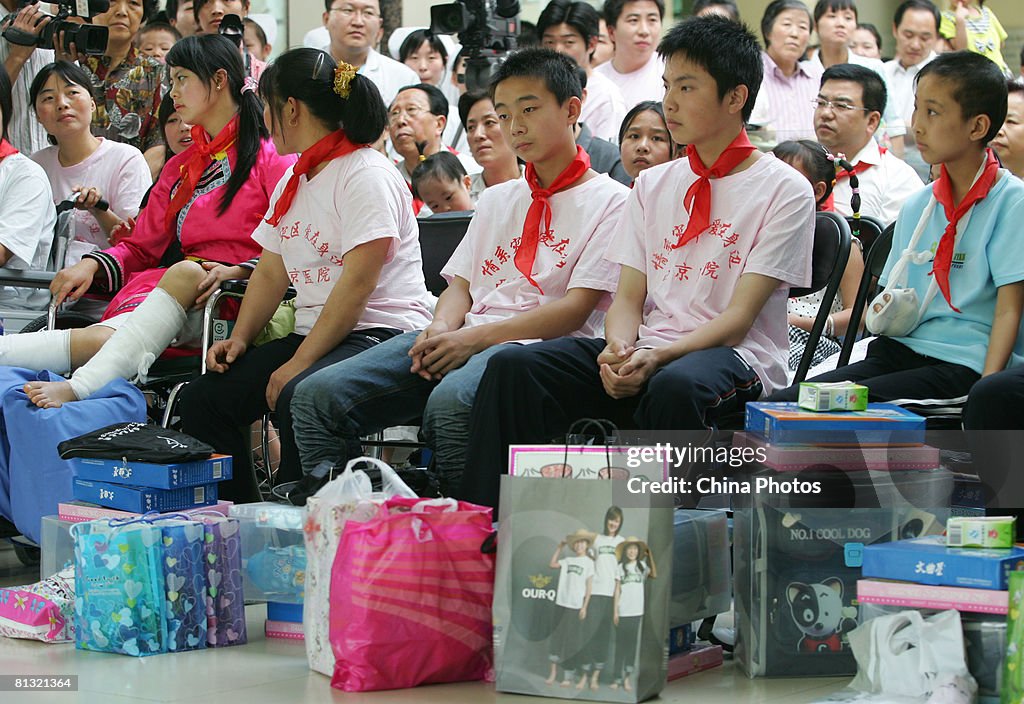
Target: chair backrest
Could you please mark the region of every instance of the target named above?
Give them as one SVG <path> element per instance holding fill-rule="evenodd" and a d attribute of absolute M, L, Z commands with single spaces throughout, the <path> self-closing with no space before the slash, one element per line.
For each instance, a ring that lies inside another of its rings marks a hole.
<path fill-rule="evenodd" d="M 795 377 L 796 384 L 804 380 L 813 358 L 814 349 L 817 345 L 843 276 L 849 256 L 852 238 L 849 227 L 845 219 L 831 212 L 818 212 L 816 216 L 812 260 L 812 278 L 810 286 L 802 288 L 790 288 L 790 297 L 804 296 L 824 289 L 824 293 Z"/>
<path fill-rule="evenodd" d="M 862 215 L 859 219 L 859 227 L 853 217 L 845 217 L 855 238 L 860 241 L 862 252 L 866 254 L 871 248 L 876 239 L 881 235 L 885 228 L 884 224 L 876 218 Z M 859 235 L 855 230 L 859 228 Z"/>
<path fill-rule="evenodd" d="M 852 307 L 850 321 L 843 342 L 838 363 L 839 368 L 848 364 L 852 353 L 853 346 L 857 339 L 861 321 L 869 299 L 873 297 L 878 278 L 881 274 L 889 255 L 893 238 L 895 222 L 886 227 L 873 243 L 865 258 L 865 266 L 858 288 L 857 295 Z"/>
<path fill-rule="evenodd" d="M 469 211 L 436 214 L 418 219 L 419 231 L 419 238 L 424 276 L 427 288 L 433 295 L 440 295 L 448 285 L 441 275 L 441 271 L 447 263 L 466 233 L 473 213 Z"/>

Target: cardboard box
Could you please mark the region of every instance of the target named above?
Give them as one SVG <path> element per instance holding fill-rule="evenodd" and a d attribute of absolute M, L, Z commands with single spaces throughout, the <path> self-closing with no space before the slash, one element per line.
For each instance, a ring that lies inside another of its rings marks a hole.
<path fill-rule="evenodd" d="M 132 512 L 145 513 L 151 511 L 168 512 L 203 506 L 209 506 L 217 503 L 217 484 L 171 489 L 158 489 L 84 480 L 75 478 L 73 482 L 73 495 L 75 499 L 98 504 L 108 507 Z"/>
<path fill-rule="evenodd" d="M 798 397 L 798 405 L 802 408 L 816 412 L 839 411 L 862 411 L 867 408 L 868 398 L 868 391 L 867 387 L 849 382 L 834 382 L 830 383 L 810 382 L 801 382 Z"/>
<path fill-rule="evenodd" d="M 1008 573 L 1024 569 L 1024 548 L 1017 546 L 1006 549 L 967 548 L 947 547 L 944 536 L 927 536 L 884 544 L 865 546 L 862 571 L 864 577 L 898 580 L 930 585 L 943 585 L 995 590 L 1008 590 Z"/>
<path fill-rule="evenodd" d="M 946 586 L 924 585 L 916 583 L 866 579 L 857 581 L 857 599 L 860 604 L 874 604 L 906 608 L 943 610 L 954 609 L 962 612 L 1004 615 L 1008 613 L 1008 591 Z"/>
<path fill-rule="evenodd" d="M 1012 516 L 990 516 L 988 517 L 957 517 L 951 518 L 947 526 L 947 547 L 1009 548 L 1013 546 L 1016 533 L 1016 518 Z"/>
<path fill-rule="evenodd" d="M 287 640 L 300 642 L 304 642 L 304 633 L 302 624 L 283 621 L 276 621 L 267 619 L 265 623 L 265 636 L 269 638 Z"/>
<path fill-rule="evenodd" d="M 754 402 L 746 404 L 745 430 L 762 436 L 767 442 L 775 444 L 803 444 L 833 446 L 862 446 L 923 445 L 925 436 L 925 418 L 892 404 L 869 404 L 865 411 L 838 411 L 819 413 L 802 409 L 794 402 Z"/>
<path fill-rule="evenodd" d="M 228 455 L 214 455 L 207 459 L 191 462 L 168 464 L 157 464 L 123 460 L 92 458 L 75 458 L 70 460 L 75 476 L 80 479 L 143 487 L 170 489 L 204 485 L 232 478 L 232 457 Z"/>
<path fill-rule="evenodd" d="M 271 621 L 295 623 L 301 624 L 303 620 L 303 603 L 275 602 L 271 601 L 267 603 L 267 619 Z"/>
<path fill-rule="evenodd" d="M 122 519 L 140 517 L 140 513 L 117 510 L 81 501 L 58 503 L 58 516 L 59 520 L 71 523 L 77 523 L 96 519 L 111 518 Z M 187 514 L 194 511 L 201 511 L 205 513 L 215 513 L 228 516 L 233 502 L 225 500 L 220 500 L 215 504 L 186 509 L 176 511 Z"/>
<path fill-rule="evenodd" d="M 695 647 L 688 651 L 669 658 L 667 679 L 670 681 L 684 677 L 698 672 L 716 667 L 722 664 L 724 659 L 722 646 L 706 644 Z"/>

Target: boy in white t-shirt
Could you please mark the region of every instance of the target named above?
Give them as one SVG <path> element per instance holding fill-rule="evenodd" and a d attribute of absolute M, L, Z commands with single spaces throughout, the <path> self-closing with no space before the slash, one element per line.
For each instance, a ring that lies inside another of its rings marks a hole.
<path fill-rule="evenodd" d="M 604 3 L 603 12 L 611 40 L 615 46 L 612 59 L 596 67 L 594 72 L 608 79 L 620 89 L 626 112 L 640 102 L 647 100 L 659 100 L 662 94 L 661 75 L 664 68 L 664 58 L 655 50 L 661 33 L 665 7 L 663 0 L 608 0 Z"/>
<path fill-rule="evenodd" d="M 495 106 L 506 140 L 527 164 L 526 177 L 494 186 L 482 193 L 469 231 L 442 272 L 450 284 L 437 303 L 433 322 L 424 331 L 400 335 L 355 357 L 318 372 L 299 384 L 291 406 L 305 476 L 289 499 L 300 504 L 325 479 L 324 468 L 362 455 L 360 437 L 394 425 L 421 425 L 423 435 L 435 454 L 435 466 L 444 490 L 462 474 L 471 406 L 488 358 L 510 342 L 596 334 L 616 280 L 618 267 L 602 258 L 629 190 L 589 168 L 589 157 L 575 146 L 573 127 L 579 116 L 581 88 L 572 60 L 545 48 L 515 53 L 503 63 L 492 84 Z"/>
<path fill-rule="evenodd" d="M 643 171 L 636 180 L 606 258 L 622 266 L 617 293 L 606 320 L 604 339 L 565 338 L 528 347 L 503 350 L 491 359 L 478 392 L 460 498 L 497 507 L 499 471 L 507 465 L 507 445 L 550 441 L 582 416 L 620 419 L 629 413 L 638 428 L 685 430 L 712 428 L 717 417 L 760 397 L 764 391 L 785 385 L 788 344 L 786 306 L 789 288 L 810 283 L 814 202 L 809 183 L 787 165 L 751 147 L 743 129 L 763 74 L 756 40 L 743 26 L 715 16 L 688 19 L 672 28 L 658 48 L 666 60 L 664 109 L 668 127 L 677 143 L 688 145 L 686 157 Z"/>
<path fill-rule="evenodd" d="M 589 647 L 584 636 L 595 571 L 595 563 L 588 551 L 595 539 L 594 533 L 580 529 L 567 536 L 558 545 L 549 564 L 550 569 L 560 569 L 555 602 L 558 608 L 554 617 L 555 626 L 549 642 L 550 673 L 545 682 L 550 685 L 556 681 L 559 664 L 563 669 L 562 688 L 573 684 L 576 667 L 581 666 Z M 585 672 L 577 685 L 577 689 L 583 689 L 590 676 Z M 564 547 L 569 547 L 573 554 L 568 557 L 561 557 Z"/>

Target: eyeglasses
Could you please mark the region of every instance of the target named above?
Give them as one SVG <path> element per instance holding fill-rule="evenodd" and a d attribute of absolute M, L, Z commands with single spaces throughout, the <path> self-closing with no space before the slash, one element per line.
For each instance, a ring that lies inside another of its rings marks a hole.
<path fill-rule="evenodd" d="M 404 108 L 392 108 L 388 116 L 389 122 L 393 124 L 398 122 L 400 120 L 400 116 L 404 113 L 408 119 L 413 120 L 428 112 L 428 111 L 414 105 Z"/>
<path fill-rule="evenodd" d="M 352 18 L 356 15 L 361 15 L 364 20 L 372 21 L 380 18 L 379 13 L 371 8 L 358 8 L 346 5 L 338 8 L 331 8 L 328 12 L 336 12 L 340 14 L 342 18 L 348 20 Z"/>
<path fill-rule="evenodd" d="M 838 113 L 846 113 L 855 111 L 872 112 L 869 109 L 853 105 L 847 102 L 832 101 L 821 98 L 817 98 L 810 101 L 817 109 L 822 110 L 827 107 Z"/>

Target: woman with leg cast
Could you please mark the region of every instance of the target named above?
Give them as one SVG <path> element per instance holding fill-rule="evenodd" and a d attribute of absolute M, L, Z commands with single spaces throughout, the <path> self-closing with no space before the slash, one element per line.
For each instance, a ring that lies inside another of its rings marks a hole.
<path fill-rule="evenodd" d="M 186 319 L 201 321 L 201 310 L 189 317 L 185 312 L 204 300 L 224 279 L 248 277 L 259 249 L 250 237 L 267 208 L 273 188 L 293 159 L 280 157 L 268 139 L 262 116 L 262 105 L 251 84 L 245 84 L 241 58 L 229 40 L 213 35 L 191 38 L 178 43 L 167 56 L 172 94 L 178 114 L 194 126 L 194 145 L 167 163 L 131 236 L 109 249 L 90 253 L 79 263 L 58 273 L 51 286 L 57 302 L 79 299 L 94 283 L 116 294 L 99 324 L 76 330 L 49 331 L 0 337 L 0 364 L 65 373 L 76 369 L 68 382 L 32 382 L 25 388 L 32 402 L 43 408 L 85 398 L 117 377 L 131 378 L 145 374 L 150 364 L 173 340 L 183 346 L 198 340 L 197 326 L 186 325 Z M 182 259 L 167 269 L 157 266 L 170 245 L 179 245 Z"/>

